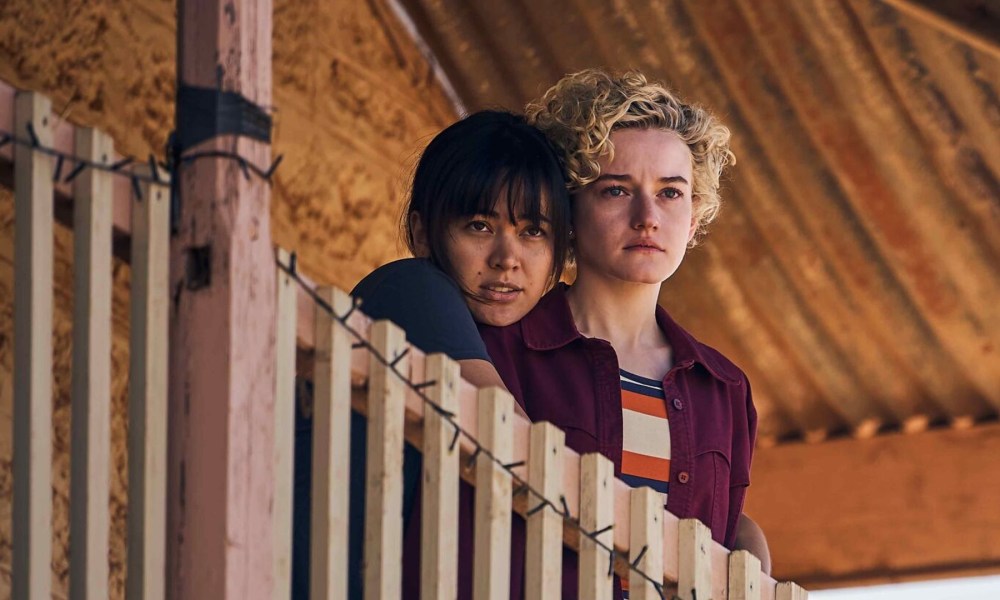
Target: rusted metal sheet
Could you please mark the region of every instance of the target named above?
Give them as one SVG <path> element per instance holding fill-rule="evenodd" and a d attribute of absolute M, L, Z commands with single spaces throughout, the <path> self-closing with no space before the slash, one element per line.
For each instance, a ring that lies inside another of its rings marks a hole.
<path fill-rule="evenodd" d="M 868 0 L 756 2 L 741 0 L 647 2 L 570 0 L 463 3 L 453 0 L 400 0 L 469 110 L 498 105 L 517 110 L 565 73 L 587 67 L 637 68 L 721 115 L 732 130 L 738 162 L 724 186 L 725 209 L 702 247 L 692 252 L 681 270 L 665 286 L 660 300 L 691 330 L 744 366 L 753 384 L 764 443 L 801 438 L 814 441 L 845 434 L 865 438 L 887 430 L 914 431 L 934 426 L 995 420 L 1000 409 L 1000 136 L 1000 45 L 980 33 L 997 23 L 988 19 L 973 27 L 965 17 L 938 10 L 932 19 L 907 7 L 948 3 Z M 962 2 L 961 14 L 990 17 L 990 2 Z"/>

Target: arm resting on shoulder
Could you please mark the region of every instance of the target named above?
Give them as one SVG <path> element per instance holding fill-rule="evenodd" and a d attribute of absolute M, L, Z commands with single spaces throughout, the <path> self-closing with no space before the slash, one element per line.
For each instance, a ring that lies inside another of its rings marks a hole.
<path fill-rule="evenodd" d="M 751 519 L 745 514 L 741 514 L 739 518 L 734 549 L 743 549 L 749 551 L 760 560 L 762 571 L 769 575 L 771 572 L 771 559 L 769 550 L 765 535 L 761 528 Z"/>
<path fill-rule="evenodd" d="M 480 359 L 467 359 L 458 361 L 462 377 L 476 388 L 493 387 L 498 387 L 508 391 L 499 374 L 493 364 L 488 361 Z M 515 410 L 517 414 L 527 419 L 529 418 L 520 405 L 515 402 Z"/>

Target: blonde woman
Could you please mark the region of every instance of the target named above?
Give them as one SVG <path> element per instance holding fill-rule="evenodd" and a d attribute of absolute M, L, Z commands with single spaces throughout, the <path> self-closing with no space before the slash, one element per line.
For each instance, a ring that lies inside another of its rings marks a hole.
<path fill-rule="evenodd" d="M 567 444 L 579 453 L 600 451 L 614 462 L 617 475 L 635 486 L 647 485 L 663 493 L 667 509 L 681 518 L 696 517 L 710 527 L 714 539 L 730 548 L 749 548 L 770 565 L 761 530 L 742 514 L 756 430 L 756 415 L 747 378 L 736 365 L 680 327 L 658 303 L 661 284 L 672 276 L 720 207 L 719 180 L 723 168 L 732 161 L 728 129 L 706 110 L 683 102 L 664 87 L 633 71 L 616 77 L 595 69 L 565 76 L 526 111 L 530 121 L 555 143 L 568 176 L 577 276 L 572 286 L 559 285 L 518 323 L 504 327 L 480 325 L 480 331 L 501 378 L 533 421 L 550 421 L 566 431 Z M 567 552 L 564 571 L 564 598 L 576 597 L 575 557 Z"/>

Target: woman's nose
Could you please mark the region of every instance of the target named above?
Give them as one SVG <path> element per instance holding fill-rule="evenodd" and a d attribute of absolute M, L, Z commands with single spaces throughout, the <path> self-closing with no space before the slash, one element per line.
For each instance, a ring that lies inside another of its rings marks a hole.
<path fill-rule="evenodd" d="M 659 217 L 655 205 L 655 199 L 646 194 L 637 194 L 632 201 L 632 225 L 635 230 L 654 230 L 658 228 L 659 224 Z"/>
<path fill-rule="evenodd" d="M 519 264 L 519 260 L 515 236 L 509 234 L 501 233 L 495 237 L 490 256 L 490 267 L 502 270 L 512 270 L 518 268 Z"/>

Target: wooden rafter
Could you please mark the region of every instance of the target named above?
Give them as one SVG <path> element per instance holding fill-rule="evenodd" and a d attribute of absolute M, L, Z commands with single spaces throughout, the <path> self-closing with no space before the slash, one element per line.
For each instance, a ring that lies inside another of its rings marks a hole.
<path fill-rule="evenodd" d="M 923 22 L 996 58 L 1000 58 L 1000 3 L 996 0 L 881 0 L 902 12 Z"/>

